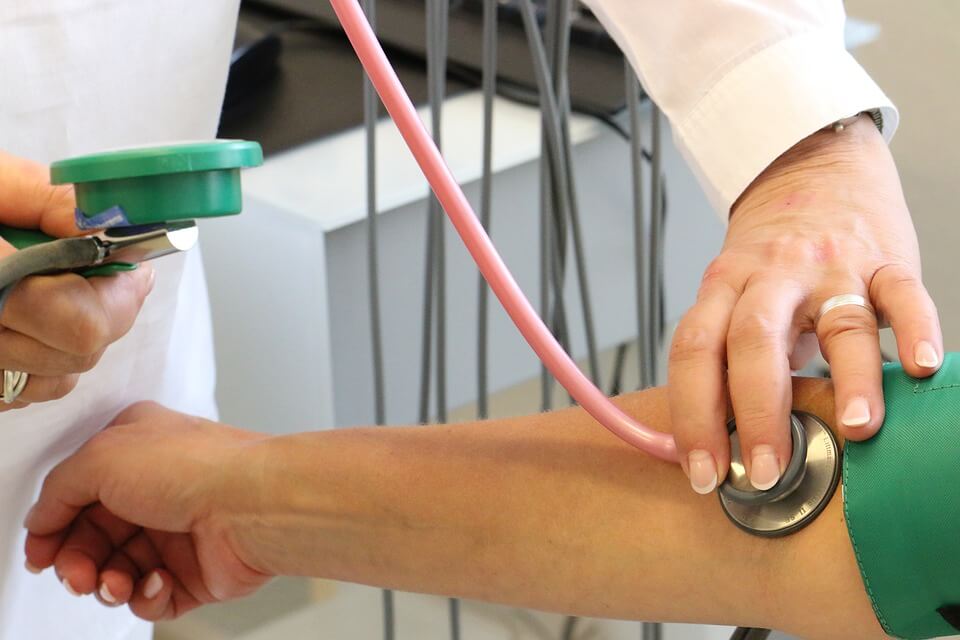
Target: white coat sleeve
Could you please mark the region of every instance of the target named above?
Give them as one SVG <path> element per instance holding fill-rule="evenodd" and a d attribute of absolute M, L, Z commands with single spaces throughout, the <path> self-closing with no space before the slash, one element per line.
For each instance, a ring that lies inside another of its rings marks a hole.
<path fill-rule="evenodd" d="M 646 91 L 669 118 L 676 142 L 716 210 L 726 219 L 731 205 L 747 187 L 774 159 L 816 130 L 861 111 L 879 109 L 883 118 L 883 136 L 889 141 L 898 125 L 898 115 L 892 103 L 844 47 L 845 15 L 842 0 L 584 0 L 629 59 Z"/>

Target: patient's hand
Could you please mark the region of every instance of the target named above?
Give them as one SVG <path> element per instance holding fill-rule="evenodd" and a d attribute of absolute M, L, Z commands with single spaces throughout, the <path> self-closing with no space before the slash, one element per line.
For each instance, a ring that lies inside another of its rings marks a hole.
<path fill-rule="evenodd" d="M 53 565 L 67 588 L 77 594 L 95 593 L 103 603 L 113 605 L 128 603 L 133 612 L 149 621 L 174 617 L 203 604 L 245 595 L 264 584 L 269 577 L 246 566 L 234 551 L 229 531 L 224 530 L 213 514 L 229 506 L 221 503 L 232 487 L 239 486 L 227 470 L 237 468 L 230 459 L 260 435 L 177 413 L 152 404 L 138 404 L 119 415 L 113 425 L 86 443 L 80 451 L 50 473 L 44 484 L 39 507 L 30 512 L 26 524 L 31 532 L 26 545 L 28 569 L 37 570 Z"/>
<path fill-rule="evenodd" d="M 96 365 L 107 346 L 128 332 L 153 284 L 153 269 L 145 265 L 132 272 L 115 276 L 86 279 L 73 274 L 27 278 L 13 290 L 0 316 L 0 369 L 30 373 L 28 383 L 14 404 L 0 403 L 0 411 L 61 398 L 75 387 L 80 373 L 87 371 Z M 78 234 L 74 222 L 74 200 L 72 188 L 50 186 L 46 167 L 0 152 L 0 224 L 29 229 L 39 229 L 50 235 L 66 236 Z M 0 260 L 16 250 L 0 238 Z"/>

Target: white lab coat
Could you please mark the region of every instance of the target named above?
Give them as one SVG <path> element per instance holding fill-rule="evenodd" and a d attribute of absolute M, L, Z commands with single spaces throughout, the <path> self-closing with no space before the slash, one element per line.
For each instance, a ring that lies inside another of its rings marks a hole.
<path fill-rule="evenodd" d="M 215 136 L 239 0 L 3 0 L 0 4 L 0 149 L 43 162 L 108 148 Z M 21 521 L 47 469 L 108 423 L 115 414 L 135 400 L 152 399 L 185 412 L 213 416 L 214 374 L 208 304 L 199 253 L 158 260 L 156 286 L 131 333 L 110 347 L 96 369 L 82 376 L 78 388 L 65 399 L 0 415 L 0 640 L 47 639 L 133 640 L 150 638 L 151 626 L 134 618 L 126 608 L 108 609 L 91 597 L 73 598 L 58 584 L 52 570 L 35 577 L 23 568 Z"/>
<path fill-rule="evenodd" d="M 674 139 L 717 212 L 726 220 L 731 204 L 772 161 L 806 136 L 840 119 L 865 110 L 880 109 L 884 119 L 883 136 L 889 141 L 898 126 L 898 114 L 892 103 L 844 47 L 845 14 L 842 0 L 584 0 L 624 51 L 650 95 L 671 121 Z"/>

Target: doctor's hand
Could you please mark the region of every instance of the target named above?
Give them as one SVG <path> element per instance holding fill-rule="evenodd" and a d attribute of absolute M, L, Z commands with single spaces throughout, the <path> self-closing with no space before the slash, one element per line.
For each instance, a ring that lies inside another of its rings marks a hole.
<path fill-rule="evenodd" d="M 271 577 L 248 566 L 235 544 L 235 532 L 226 524 L 224 514 L 242 512 L 250 496 L 236 489 L 250 484 L 243 478 L 256 478 L 256 464 L 247 464 L 246 451 L 265 436 L 174 412 L 146 402 L 127 409 L 109 427 L 92 438 L 47 476 L 38 501 L 24 521 L 29 533 L 26 542 L 27 568 L 36 572 L 52 566 L 66 589 L 79 596 L 94 593 L 103 604 L 114 606 L 127 604 L 135 615 L 151 621 L 176 617 L 201 605 L 247 595 L 266 583 Z"/>
<path fill-rule="evenodd" d="M 918 242 L 889 149 L 869 117 L 864 115 L 843 131 L 819 131 L 801 142 L 768 167 L 734 205 L 722 251 L 706 270 L 696 302 L 679 323 L 670 352 L 669 387 L 671 413 L 683 467 L 696 491 L 706 494 L 725 478 L 729 463 L 727 384 L 747 472 L 755 488 L 766 489 L 776 483 L 790 458 L 789 412 L 791 404 L 791 369 L 799 369 L 819 349 L 830 364 L 836 399 L 836 422 L 847 440 L 865 440 L 877 432 L 884 418 L 878 328 L 889 324 L 895 332 L 900 360 L 910 376 L 932 376 L 942 361 L 942 339 L 936 307 L 922 284 Z M 839 306 L 817 318 L 824 302 L 841 294 L 855 294 L 869 301 L 876 313 L 855 305 Z"/>
<path fill-rule="evenodd" d="M 0 403 L 0 411 L 61 398 L 76 386 L 79 375 L 95 366 L 108 345 L 125 335 L 132 326 L 145 298 L 153 288 L 154 270 L 146 264 L 134 271 L 109 277 L 84 278 L 73 274 L 27 278 L 13 289 L 0 315 L 0 369 L 30 373 L 27 384 L 13 404 Z M 52 236 L 63 237 L 78 234 L 74 221 L 75 203 L 72 188 L 50 186 L 47 167 L 0 152 L 0 224 L 27 229 L 39 229 Z M 10 244 L 0 238 L 0 259 L 16 251 Z"/>

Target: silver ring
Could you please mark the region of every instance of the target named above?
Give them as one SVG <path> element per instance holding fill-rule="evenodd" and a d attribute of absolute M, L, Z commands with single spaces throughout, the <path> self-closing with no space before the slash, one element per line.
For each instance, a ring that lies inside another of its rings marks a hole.
<path fill-rule="evenodd" d="M 875 314 L 874 309 L 867 299 L 860 295 L 856 294 L 840 294 L 832 297 L 826 300 L 821 306 L 819 310 L 815 321 L 815 325 L 819 324 L 822 317 L 832 310 L 844 306 L 858 306 L 864 308 L 871 314 Z"/>
<path fill-rule="evenodd" d="M 3 375 L 3 389 L 1 398 L 5 404 L 11 404 L 17 399 L 24 389 L 28 381 L 29 374 L 18 371 L 4 370 Z"/>

